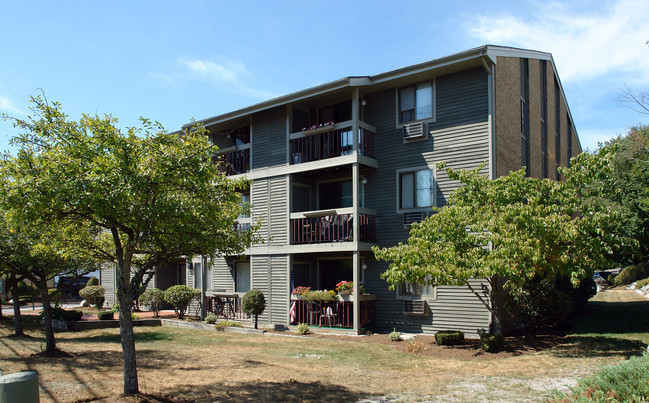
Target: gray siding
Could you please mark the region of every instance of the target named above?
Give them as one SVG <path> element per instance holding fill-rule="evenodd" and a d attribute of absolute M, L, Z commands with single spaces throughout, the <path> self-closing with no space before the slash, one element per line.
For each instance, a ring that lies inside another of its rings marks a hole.
<path fill-rule="evenodd" d="M 259 323 L 270 324 L 270 315 L 272 304 L 268 297 L 270 294 L 270 256 L 251 256 L 251 287 L 260 290 L 267 299 L 267 307 L 262 315 L 259 316 Z"/>
<path fill-rule="evenodd" d="M 100 285 L 105 288 L 105 306 L 112 307 L 116 302 L 116 286 L 115 282 L 116 268 L 113 264 L 102 264 L 100 271 Z"/>
<path fill-rule="evenodd" d="M 396 98 L 394 89 L 366 95 L 365 121 L 376 127 L 376 157 L 380 165 L 380 169 L 363 172 L 368 179 L 365 198 L 366 207 L 377 210 L 376 235 L 379 246 L 388 247 L 407 240 L 409 230 L 403 226 L 403 215 L 397 213 L 397 173 L 399 169 L 433 166 L 437 162 L 446 161 L 448 167 L 464 169 L 475 168 L 489 159 L 488 92 L 488 76 L 483 69 L 469 71 L 436 78 L 436 121 L 428 124 L 429 139 L 404 143 L 400 131 L 396 127 Z M 432 332 L 448 329 L 459 329 L 470 335 L 477 335 L 478 329 L 488 329 L 490 318 L 489 312 L 480 301 L 467 287 L 438 286 L 435 296 L 425 297 L 430 309 L 427 316 L 404 315 L 403 310 L 403 299 L 397 297 L 396 291 L 389 290 L 386 282 L 378 276 L 389 267 L 385 262 L 376 262 L 370 254 L 366 258 L 367 269 L 365 275 L 365 281 L 368 292 L 377 295 L 377 325 L 384 330 L 390 330 L 395 327 L 399 330 L 411 332 Z M 445 205 L 449 195 L 458 185 L 447 177 L 446 173 L 438 170 L 436 174 L 437 206 Z M 474 282 L 479 287 L 480 279 Z"/>
<path fill-rule="evenodd" d="M 268 111 L 261 112 L 253 116 L 252 135 L 252 169 L 257 169 L 280 165 L 285 165 L 287 161 L 286 154 L 287 150 L 286 129 L 286 117 L 285 108 L 275 108 Z"/>
<path fill-rule="evenodd" d="M 268 244 L 274 246 L 288 245 L 288 181 L 288 176 L 282 176 L 272 178 L 255 180 L 252 185 L 251 195 L 252 199 L 252 214 L 253 220 L 262 220 L 262 224 L 258 234 Z"/>
<path fill-rule="evenodd" d="M 223 292 L 234 292 L 234 279 L 232 275 L 232 272 L 225 258 L 218 258 L 213 261 L 211 266 L 211 270 L 208 271 L 208 275 L 211 275 L 213 280 L 212 285 L 213 290 L 223 290 Z"/>

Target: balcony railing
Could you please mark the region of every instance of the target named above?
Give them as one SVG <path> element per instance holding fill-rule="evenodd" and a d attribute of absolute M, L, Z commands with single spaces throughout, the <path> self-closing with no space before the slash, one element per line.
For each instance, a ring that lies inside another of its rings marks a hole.
<path fill-rule="evenodd" d="M 308 217 L 303 217 L 291 219 L 292 236 L 291 241 L 292 244 L 305 244 L 335 242 L 350 242 L 354 240 L 353 227 L 353 214 L 350 213 L 346 214 L 339 214 Z M 375 241 L 375 217 L 367 214 L 359 214 L 359 241 L 371 242 Z"/>
<path fill-rule="evenodd" d="M 291 159 L 291 164 L 296 164 L 342 156 L 352 154 L 353 150 L 353 127 L 350 121 L 332 125 L 328 131 L 327 126 L 322 128 L 315 129 L 316 133 L 310 134 L 309 131 L 302 132 L 303 136 L 291 139 L 290 141 Z M 359 128 L 359 153 L 369 157 L 374 157 L 374 140 L 375 134 L 367 125 L 363 124 Z"/>
<path fill-rule="evenodd" d="M 242 300 L 238 294 L 222 294 L 214 293 L 214 294 L 206 296 L 206 304 L 207 312 L 211 312 L 217 315 L 217 317 L 228 319 L 247 319 L 250 317 L 242 311 Z"/>
<path fill-rule="evenodd" d="M 353 328 L 353 301 L 311 302 L 293 299 L 291 300 L 290 315 L 290 323 L 294 325 L 301 323 L 305 323 L 311 326 L 340 327 L 345 328 Z M 360 327 L 366 327 L 373 324 L 375 319 L 376 305 L 376 299 L 360 301 Z"/>
<path fill-rule="evenodd" d="M 234 175 L 249 172 L 250 168 L 250 148 L 247 148 L 219 154 L 214 158 L 220 162 L 219 170 L 226 173 L 228 175 Z"/>

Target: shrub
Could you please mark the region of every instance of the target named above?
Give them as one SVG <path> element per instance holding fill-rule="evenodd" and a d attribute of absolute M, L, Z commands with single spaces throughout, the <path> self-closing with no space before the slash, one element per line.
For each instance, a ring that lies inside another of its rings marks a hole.
<path fill-rule="evenodd" d="M 644 278 L 646 279 L 638 280 L 635 285 L 636 289 L 640 289 L 646 285 L 649 284 L 649 278 Z"/>
<path fill-rule="evenodd" d="M 411 353 L 415 353 L 415 354 L 420 352 L 423 351 L 424 347 L 423 343 L 419 341 L 415 340 L 412 340 L 407 342 L 407 351 Z"/>
<path fill-rule="evenodd" d="M 567 278 L 559 279 L 557 285 L 552 279 L 535 277 L 520 284 L 508 283 L 505 300 L 505 306 L 514 313 L 523 324 L 528 334 L 534 335 L 543 324 L 553 324 L 565 319 L 572 314 L 574 305 L 573 300 L 567 293 L 560 291 L 558 287 L 564 288 L 577 297 L 578 293 L 572 286 Z"/>
<path fill-rule="evenodd" d="M 133 320 L 135 320 L 139 319 L 139 315 L 135 312 L 131 312 L 131 319 Z"/>
<path fill-rule="evenodd" d="M 447 330 L 445 331 L 439 331 L 435 333 L 435 340 L 438 345 L 453 345 L 460 344 L 464 339 L 464 333 L 460 331 Z"/>
<path fill-rule="evenodd" d="M 102 307 L 105 299 L 104 298 L 105 290 L 103 286 L 100 286 L 88 286 L 80 290 L 79 293 L 80 296 L 91 304 L 97 307 L 98 309 Z"/>
<path fill-rule="evenodd" d="M 153 312 L 154 317 L 158 317 L 161 309 L 164 302 L 164 291 L 160 290 L 156 288 L 147 289 L 140 297 L 139 301 L 146 306 L 149 310 Z"/>
<path fill-rule="evenodd" d="M 114 312 L 112 311 L 102 311 L 97 314 L 99 320 L 110 320 L 114 319 Z"/>
<path fill-rule="evenodd" d="M 629 284 L 640 279 L 649 277 L 649 262 L 645 262 L 633 266 L 629 266 L 624 269 L 613 279 L 613 283 L 618 286 L 622 285 Z"/>
<path fill-rule="evenodd" d="M 254 328 L 257 329 L 258 327 L 258 316 L 264 312 L 265 308 L 265 299 L 263 294 L 260 290 L 256 289 L 252 289 L 244 294 L 242 301 L 242 309 L 244 313 L 254 316 Z"/>
<path fill-rule="evenodd" d="M 571 389 L 571 394 L 557 393 L 552 402 L 561 402 L 565 401 L 576 402 L 594 401 L 609 402 L 643 402 L 649 395 L 649 354 L 646 353 L 642 356 L 633 357 L 619 365 L 608 366 L 604 367 L 594 374 L 577 381 L 577 386 Z"/>
<path fill-rule="evenodd" d="M 297 333 L 301 335 L 305 335 L 310 333 L 310 331 L 308 325 L 305 323 L 299 323 L 297 327 Z"/>
<path fill-rule="evenodd" d="M 29 301 L 38 294 L 38 289 L 35 287 L 22 281 L 21 281 L 19 282 L 18 283 L 18 289 L 19 299 Z"/>
<path fill-rule="evenodd" d="M 119 303 L 116 303 L 112 306 L 111 311 L 112 312 L 114 313 L 119 312 Z"/>
<path fill-rule="evenodd" d="M 200 296 L 200 291 L 189 287 L 185 285 L 175 285 L 164 291 L 164 301 L 173 306 L 175 313 L 179 319 L 183 318 L 188 307 L 192 300 Z"/>
<path fill-rule="evenodd" d="M 62 314 L 63 320 L 68 321 L 80 321 L 83 315 L 83 312 L 79 310 L 71 310 L 67 311 L 63 310 Z"/>
<path fill-rule="evenodd" d="M 241 327 L 241 324 L 237 322 L 225 320 L 217 323 L 215 325 L 216 330 L 221 331 L 225 331 L 223 330 L 227 327 Z"/>
<path fill-rule="evenodd" d="M 211 312 L 206 315 L 204 322 L 208 324 L 214 324 L 216 323 L 218 319 L 217 315 Z"/>
<path fill-rule="evenodd" d="M 99 285 L 99 281 L 95 276 L 91 276 L 87 283 L 86 282 L 86 287 L 91 286 L 95 286 Z"/>
<path fill-rule="evenodd" d="M 391 341 L 401 341 L 402 339 L 402 334 L 394 329 L 393 328 L 393 333 L 392 331 L 389 335 Z"/>
<path fill-rule="evenodd" d="M 499 334 L 495 334 L 487 333 L 480 335 L 480 342 L 482 347 L 484 351 L 492 353 L 496 353 L 502 349 L 504 342 L 504 337 Z"/>

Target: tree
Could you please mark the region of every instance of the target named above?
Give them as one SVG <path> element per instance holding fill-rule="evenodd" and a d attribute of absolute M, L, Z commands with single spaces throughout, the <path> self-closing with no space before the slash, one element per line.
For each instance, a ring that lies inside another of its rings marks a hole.
<path fill-rule="evenodd" d="M 492 314 L 494 332 L 501 332 L 502 279 L 519 284 L 537 275 L 551 276 L 560 273 L 569 276 L 575 285 L 595 268 L 607 263 L 606 258 L 629 239 L 615 237 L 609 230 L 610 221 L 616 219 L 616 214 L 597 204 L 583 206 L 575 188 L 580 184 L 575 180 L 560 182 L 526 177 L 524 168 L 492 181 L 479 173 L 481 167 L 474 170 L 460 171 L 446 169 L 450 178 L 463 184 L 450 195 L 448 206 L 436 209 L 434 214 L 423 221 L 412 225 L 408 241 L 389 248 L 372 248 L 376 258 L 390 262 L 389 269 L 381 275 L 394 288 L 404 282 L 432 285 L 466 285 Z M 576 176 L 586 180 L 603 173 L 604 157 L 595 164 L 583 164 L 581 158 L 573 159 L 573 167 L 563 173 L 572 178 Z M 487 293 L 473 288 L 469 279 L 486 279 L 489 285 Z M 440 163 L 437 168 L 442 169 L 446 166 Z"/>
<path fill-rule="evenodd" d="M 218 161 L 213 161 L 215 150 L 202 128 L 169 133 L 157 123 L 144 119 L 140 128 L 129 128 L 123 133 L 112 116 L 101 117 L 84 115 L 79 121 L 69 121 L 58 103 L 51 103 L 39 96 L 32 97 L 34 118 L 12 120 L 22 131 L 12 142 L 19 148 L 16 157 L 5 156 L 1 172 L 11 180 L 3 191 L 14 206 L 23 205 L 16 211 L 24 218 L 36 215 L 46 222 L 83 222 L 101 229 L 96 237 L 83 245 L 97 256 L 113 264 L 117 271 L 117 295 L 120 306 L 119 320 L 123 359 L 124 394 L 129 395 L 139 392 L 131 311 L 132 304 L 144 291 L 157 266 L 163 263 L 202 254 L 211 259 L 220 254 L 239 254 L 256 239 L 254 225 L 248 230 L 235 230 L 234 220 L 248 208 L 242 201 L 239 191 L 249 186 L 246 179 L 232 180 L 221 172 Z"/>
<path fill-rule="evenodd" d="M 10 220 L 6 214 L 0 216 L 0 263 L 5 271 L 12 276 L 13 283 L 14 315 L 16 334 L 22 336 L 22 328 L 18 296 L 18 278 L 24 278 L 30 280 L 38 289 L 42 303 L 46 342 L 45 353 L 50 353 L 57 349 L 52 324 L 52 312 L 50 291 L 47 283 L 58 275 L 78 277 L 86 274 L 96 269 L 96 261 L 76 248 L 73 239 L 77 240 L 84 236 L 83 229 L 77 227 L 69 228 L 50 226 L 39 226 L 37 222 L 33 221 L 28 224 L 15 220 Z"/>
<path fill-rule="evenodd" d="M 254 316 L 254 328 L 257 329 L 258 327 L 258 316 L 264 312 L 265 308 L 265 298 L 263 294 L 260 290 L 256 289 L 252 289 L 245 293 L 242 299 L 242 309 L 244 313 Z"/>

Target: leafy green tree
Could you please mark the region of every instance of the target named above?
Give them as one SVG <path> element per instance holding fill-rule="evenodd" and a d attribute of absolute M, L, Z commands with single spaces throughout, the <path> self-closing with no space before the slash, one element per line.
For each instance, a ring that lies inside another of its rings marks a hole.
<path fill-rule="evenodd" d="M 18 149 L 17 156 L 4 156 L 1 172 L 11 181 L 2 191 L 22 218 L 38 217 L 47 222 L 84 222 L 99 229 L 96 237 L 83 246 L 105 261 L 112 262 L 117 271 L 117 295 L 120 307 L 119 317 L 123 359 L 124 394 L 129 395 L 139 392 L 131 312 L 133 303 L 144 291 L 156 267 L 164 263 L 199 254 L 212 258 L 220 254 L 239 254 L 255 240 L 256 225 L 245 231 L 234 230 L 234 220 L 248 208 L 242 202 L 240 191 L 249 185 L 245 179 L 232 180 L 219 170 L 219 162 L 213 161 L 215 150 L 204 130 L 198 127 L 180 132 L 169 133 L 157 123 L 142 118 L 142 127 L 119 130 L 115 117 L 84 116 L 78 121 L 69 120 L 58 103 L 49 103 L 40 96 L 32 98 L 34 118 L 12 120 L 22 133 L 12 140 Z"/>
<path fill-rule="evenodd" d="M 466 285 L 492 314 L 494 332 L 501 332 L 502 302 L 502 283 L 504 279 L 519 284 L 536 275 L 549 276 L 559 273 L 569 276 L 574 284 L 591 274 L 593 268 L 607 264 L 607 258 L 618 248 L 630 240 L 612 235 L 609 230 L 609 223 L 617 217 L 616 213 L 596 204 L 584 206 L 574 188 L 578 183 L 574 180 L 559 183 L 551 180 L 527 178 L 523 169 L 493 180 L 479 174 L 481 167 L 474 170 L 460 171 L 446 169 L 450 178 L 463 184 L 449 196 L 449 204 L 422 222 L 413 224 L 408 241 L 389 248 L 372 248 L 376 258 L 390 262 L 389 269 L 381 275 L 393 289 L 403 282 L 432 285 Z M 596 164 L 583 164 L 581 159 L 574 159 L 572 168 L 564 173 L 572 178 L 578 172 L 582 179 L 601 174 L 603 160 L 598 160 Z M 487 292 L 473 287 L 469 279 L 485 279 L 489 286 Z M 442 169 L 446 166 L 439 163 L 438 168 Z"/>
<path fill-rule="evenodd" d="M 260 290 L 256 289 L 252 289 L 245 293 L 242 299 L 242 309 L 244 313 L 254 316 L 254 328 L 257 329 L 258 327 L 258 316 L 264 312 L 266 304 L 264 295 Z"/>
<path fill-rule="evenodd" d="M 96 269 L 96 260 L 75 247 L 75 240 L 81 239 L 84 235 L 83 229 L 78 227 L 42 226 L 33 221 L 28 224 L 15 220 L 9 220 L 6 215 L 0 215 L 0 264 L 5 272 L 9 272 L 14 280 L 14 304 L 15 320 L 20 322 L 20 310 L 18 305 L 18 284 L 15 280 L 19 277 L 27 279 L 37 288 L 42 302 L 46 341 L 46 352 L 53 352 L 56 348 L 56 344 L 52 324 L 52 312 L 51 301 L 53 296 L 49 291 L 48 282 L 56 276 L 66 276 L 79 277 Z M 22 325 L 16 322 L 16 334 L 22 334 Z"/>

